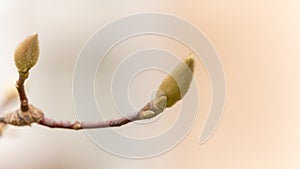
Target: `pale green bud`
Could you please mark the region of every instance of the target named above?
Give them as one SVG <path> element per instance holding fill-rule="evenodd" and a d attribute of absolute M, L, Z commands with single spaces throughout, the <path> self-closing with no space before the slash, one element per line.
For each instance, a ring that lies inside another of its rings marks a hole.
<path fill-rule="evenodd" d="M 38 34 L 36 33 L 32 35 L 31 35 L 28 37 L 18 45 L 15 51 L 14 56 L 15 64 L 18 69 L 19 73 L 26 74 L 27 74 L 30 69 L 36 64 L 39 56 L 39 51 Z"/>
<path fill-rule="evenodd" d="M 153 101 L 153 105 L 154 105 L 156 109 L 161 110 L 161 111 L 165 109 L 167 102 L 167 97 L 165 96 L 157 96 Z"/>
<path fill-rule="evenodd" d="M 159 87 L 160 92 L 157 92 L 157 97 L 164 95 L 167 97 L 167 102 L 166 107 L 170 107 L 173 105 L 183 97 L 187 92 L 191 83 L 193 76 L 194 62 L 194 58 L 193 60 L 194 55 L 193 54 L 188 57 L 184 59 L 184 61 L 179 63 L 165 79 L 164 79 Z"/>
<path fill-rule="evenodd" d="M 141 120 L 142 119 L 149 119 L 155 116 L 155 112 L 151 111 L 152 110 L 148 110 L 140 112 L 139 116 Z"/>

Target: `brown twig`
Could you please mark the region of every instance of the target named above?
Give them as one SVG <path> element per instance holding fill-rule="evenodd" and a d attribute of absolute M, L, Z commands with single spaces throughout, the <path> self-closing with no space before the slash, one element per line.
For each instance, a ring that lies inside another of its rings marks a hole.
<path fill-rule="evenodd" d="M 105 121 L 85 122 L 73 121 L 75 122 L 65 121 L 56 121 L 52 119 L 45 117 L 40 121 L 39 120 L 38 124 L 46 126 L 52 128 L 56 128 L 73 129 L 77 130 L 84 129 L 103 128 L 112 127 L 118 127 L 134 121 L 146 119 L 141 114 L 141 113 L 147 110 L 153 110 L 155 109 L 149 102 L 145 107 L 138 112 L 126 117 L 123 117 L 115 119 Z M 152 115 L 151 119 L 153 117 Z"/>
<path fill-rule="evenodd" d="M 29 107 L 28 98 L 27 98 L 24 86 L 25 81 L 27 78 L 29 73 L 27 72 L 26 74 L 19 72 L 19 78 L 16 83 L 16 87 L 18 91 L 20 102 L 20 108 L 22 112 L 25 112 L 29 110 Z"/>
<path fill-rule="evenodd" d="M 29 126 L 34 123 L 52 128 L 58 128 L 78 130 L 83 129 L 101 128 L 121 126 L 134 121 L 140 120 L 149 119 L 163 112 L 165 105 L 161 106 L 161 99 L 165 103 L 165 96 L 161 96 L 160 99 L 152 101 L 147 104 L 139 111 L 129 116 L 125 117 L 121 117 L 117 119 L 107 120 L 108 121 L 82 122 L 76 121 L 72 122 L 68 121 L 56 121 L 50 118 L 45 117 L 43 112 L 39 109 L 33 106 L 34 105 L 29 105 L 29 110 L 26 112 L 19 111 L 17 110 L 11 113 L 9 113 L 5 116 L 0 118 L 0 123 L 13 125 L 18 126 Z"/>

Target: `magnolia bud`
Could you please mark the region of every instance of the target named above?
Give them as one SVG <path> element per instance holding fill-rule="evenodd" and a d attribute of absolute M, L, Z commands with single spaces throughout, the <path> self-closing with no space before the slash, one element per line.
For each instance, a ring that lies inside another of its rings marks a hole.
<path fill-rule="evenodd" d="M 191 83 L 193 76 L 194 63 L 193 54 L 192 55 L 184 59 L 184 61 L 179 63 L 165 79 L 164 79 L 159 87 L 159 91 L 156 96 L 157 97 L 164 95 L 167 97 L 167 102 L 166 107 L 170 107 L 173 105 L 183 97 L 187 92 Z"/>
<path fill-rule="evenodd" d="M 161 111 L 163 111 L 165 109 L 167 102 L 167 97 L 162 95 L 163 96 L 158 96 L 153 100 L 153 104 L 155 107 L 157 109 Z"/>
<path fill-rule="evenodd" d="M 36 64 L 39 56 L 39 51 L 38 34 L 36 33 L 32 35 L 31 35 L 28 37 L 18 45 L 15 51 L 14 56 L 15 64 L 18 69 L 19 73 L 26 74 L 27 74 L 30 69 Z"/>
<path fill-rule="evenodd" d="M 150 110 L 148 110 L 140 112 L 139 117 L 141 119 L 149 119 L 155 116 L 155 112 L 154 112 Z"/>

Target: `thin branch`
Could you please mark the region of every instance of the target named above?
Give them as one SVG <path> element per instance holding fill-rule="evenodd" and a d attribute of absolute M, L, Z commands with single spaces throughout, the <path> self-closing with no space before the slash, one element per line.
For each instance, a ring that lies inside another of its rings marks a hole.
<path fill-rule="evenodd" d="M 75 129 L 74 130 L 86 129 L 101 128 L 114 127 L 121 126 L 134 121 L 138 120 L 142 120 L 139 116 L 139 114 L 138 113 L 127 117 L 121 117 L 121 118 L 104 121 L 85 122 L 73 121 L 75 122 L 65 121 L 56 121 L 52 119 L 45 117 L 40 121 L 39 120 L 38 124 L 52 128 Z"/>
<path fill-rule="evenodd" d="M 25 81 L 28 76 L 29 71 L 28 73 L 27 71 L 27 74 L 22 74 L 24 73 L 19 72 L 19 78 L 16 83 L 16 87 L 18 91 L 20 102 L 21 103 L 20 108 L 22 112 L 25 112 L 29 110 L 29 107 L 28 98 L 27 98 L 24 86 Z"/>
<path fill-rule="evenodd" d="M 56 121 L 52 119 L 45 117 L 42 118 L 38 123 L 38 124 L 46 126 L 52 128 L 56 128 L 73 129 L 77 130 L 84 129 L 103 128 L 112 127 L 116 127 L 121 126 L 134 121 L 141 120 L 148 118 L 148 117 L 143 116 L 142 113 L 148 110 L 160 112 L 164 111 L 162 110 L 158 110 L 151 102 L 147 104 L 139 111 L 138 112 L 126 117 L 122 117 L 115 119 L 105 121 L 83 122 L 76 121 L 72 122 L 68 121 Z M 157 115 L 158 113 L 156 114 L 149 118 L 151 118 Z"/>
<path fill-rule="evenodd" d="M 29 107 L 29 111 L 27 112 L 13 111 L 15 112 L 9 113 L 5 117 L 0 117 L 0 123 L 9 124 L 17 126 L 29 126 L 34 123 L 52 128 L 59 128 L 76 130 L 85 129 L 101 128 L 121 126 L 134 121 L 140 120 L 149 119 L 163 112 L 164 108 L 158 107 L 155 105 L 159 105 L 157 102 L 153 101 L 147 104 L 139 111 L 129 116 L 105 121 L 83 122 L 76 121 L 72 122 L 68 121 L 57 121 L 50 118 L 45 117 L 42 111 L 38 109 L 31 105 Z M 163 101 L 165 98 L 165 96 L 162 96 Z"/>

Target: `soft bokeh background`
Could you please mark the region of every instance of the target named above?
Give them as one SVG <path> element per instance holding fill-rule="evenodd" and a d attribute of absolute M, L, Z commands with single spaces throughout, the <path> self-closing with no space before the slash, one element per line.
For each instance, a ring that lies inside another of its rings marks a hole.
<path fill-rule="evenodd" d="M 126 159 L 114 156 L 98 148 L 83 133 L 63 130 L 52 130 L 38 126 L 20 128 L 9 127 L 0 140 L 0 168 L 6 169 L 25 168 L 31 169 L 50 168 L 133 168 L 207 168 L 215 169 L 220 168 L 286 168 L 290 169 L 299 168 L 300 146 L 300 110 L 299 106 L 300 94 L 300 47 L 300 3 L 296 0 L 275 1 L 267 0 L 241 1 L 237 0 L 221 1 L 175 1 L 171 0 L 133 1 L 73 1 L 69 0 L 39 1 L 29 0 L 25 1 L 3 0 L 0 4 L 0 83 L 1 90 L 17 76 L 13 61 L 13 53 L 17 44 L 28 35 L 36 31 L 40 34 L 41 55 L 38 65 L 32 71 L 28 89 L 28 94 L 32 102 L 55 119 L 76 119 L 72 98 L 72 74 L 79 51 L 89 37 L 97 30 L 117 18 L 141 12 L 162 12 L 175 15 L 185 19 L 193 24 L 206 35 L 214 45 L 223 64 L 227 82 L 227 97 L 224 115 L 221 124 L 212 138 L 206 144 L 198 145 L 199 135 L 209 109 L 210 99 L 210 87 L 208 75 L 198 60 L 196 72 L 202 101 L 197 120 L 191 132 L 182 143 L 167 153 L 154 158 L 139 160 Z"/>

